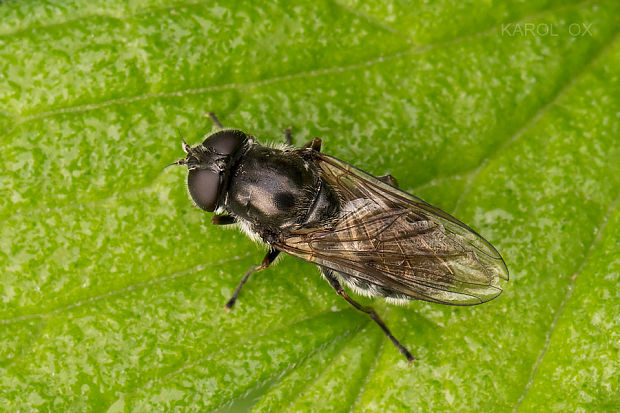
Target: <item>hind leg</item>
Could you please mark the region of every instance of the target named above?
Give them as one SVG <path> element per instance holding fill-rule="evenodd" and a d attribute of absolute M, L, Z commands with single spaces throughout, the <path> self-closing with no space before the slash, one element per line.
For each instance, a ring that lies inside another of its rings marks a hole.
<path fill-rule="evenodd" d="M 356 309 L 367 314 L 383 331 L 385 334 L 405 357 L 410 364 L 416 360 L 406 348 L 400 344 L 400 342 L 394 337 L 389 329 L 373 308 L 363 306 L 351 298 L 346 292 L 331 270 L 321 268 L 321 271 L 324 276 L 337 293 Z"/>
<path fill-rule="evenodd" d="M 396 179 L 392 175 L 388 174 L 385 175 L 377 178 L 381 181 L 396 188 L 398 188 L 398 183 Z"/>

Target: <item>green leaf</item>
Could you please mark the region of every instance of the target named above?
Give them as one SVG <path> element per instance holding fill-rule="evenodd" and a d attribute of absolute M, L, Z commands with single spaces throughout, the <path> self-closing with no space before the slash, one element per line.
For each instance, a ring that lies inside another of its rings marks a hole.
<path fill-rule="evenodd" d="M 0 1 L 0 160 L 0 409 L 8 411 L 149 411 L 154 410 L 289 411 L 619 411 L 618 357 L 620 185 L 620 40 L 620 5 L 617 1 L 389 2 L 385 1 L 233 2 L 83 1 Z M 209 215 L 193 206 L 186 192 L 184 170 L 164 167 L 182 156 L 177 129 L 193 144 L 214 127 L 204 113 L 215 111 L 225 125 L 240 128 L 264 141 L 282 141 L 282 128 L 292 126 L 297 146 L 318 135 L 324 151 L 377 175 L 392 173 L 403 188 L 452 213 L 484 235 L 505 257 L 512 275 L 501 296 L 486 305 L 463 308 L 413 302 L 406 308 L 373 303 L 395 334 L 420 360 L 410 367 L 375 324 L 337 297 L 312 265 L 290 257 L 250 279 L 231 314 L 222 309 L 246 269 L 262 260 L 264 250 L 234 231 L 209 225 Z"/>

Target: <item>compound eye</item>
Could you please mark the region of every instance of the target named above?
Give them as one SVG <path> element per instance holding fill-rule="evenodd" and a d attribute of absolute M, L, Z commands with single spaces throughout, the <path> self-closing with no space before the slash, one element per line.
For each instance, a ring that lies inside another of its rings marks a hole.
<path fill-rule="evenodd" d="M 237 151 L 245 142 L 247 138 L 246 134 L 238 130 L 223 130 L 215 133 L 210 136 L 203 142 L 203 146 L 213 148 L 218 153 L 224 155 L 231 155 Z"/>
<path fill-rule="evenodd" d="M 220 178 L 219 174 L 208 170 L 195 169 L 189 171 L 188 178 L 188 186 L 189 192 L 193 200 L 200 208 L 209 212 L 213 212 L 216 207 L 220 182 Z"/>

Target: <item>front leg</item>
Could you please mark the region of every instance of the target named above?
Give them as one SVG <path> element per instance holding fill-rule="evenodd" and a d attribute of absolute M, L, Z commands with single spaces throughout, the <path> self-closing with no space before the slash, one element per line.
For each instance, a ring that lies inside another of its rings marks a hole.
<path fill-rule="evenodd" d="M 287 145 L 292 146 L 292 129 L 293 128 L 289 127 L 284 130 L 285 134 L 285 141 Z"/>
<path fill-rule="evenodd" d="M 266 269 L 276 258 L 280 254 L 280 250 L 271 249 L 265 256 L 260 266 L 254 266 L 250 267 L 242 279 L 232 296 L 226 304 L 224 308 L 228 311 L 230 311 L 235 303 L 238 296 L 243 286 L 246 282 L 252 273 Z"/>
<path fill-rule="evenodd" d="M 214 225 L 228 225 L 233 224 L 237 222 L 236 218 L 233 217 L 229 215 L 222 215 L 216 214 L 212 216 L 211 223 Z"/>
<path fill-rule="evenodd" d="M 221 130 L 225 128 L 223 126 L 221 123 L 213 112 L 208 112 L 207 115 L 213 122 L 216 126 L 217 128 Z"/>
<path fill-rule="evenodd" d="M 304 145 L 301 149 L 306 149 L 310 148 L 315 151 L 320 152 L 322 143 L 321 139 L 315 137 Z M 293 128 L 289 127 L 284 130 L 285 134 L 285 141 L 287 145 L 291 146 L 292 144 L 292 135 L 291 131 L 292 129 Z"/>

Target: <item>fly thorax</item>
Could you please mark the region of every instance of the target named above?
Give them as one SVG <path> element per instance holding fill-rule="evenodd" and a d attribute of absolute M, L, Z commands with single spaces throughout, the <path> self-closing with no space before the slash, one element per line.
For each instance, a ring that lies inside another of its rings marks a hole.
<path fill-rule="evenodd" d="M 228 189 L 226 208 L 233 214 L 250 222 L 257 232 L 277 232 L 293 226 L 303 221 L 309 207 L 313 201 L 319 179 L 315 168 L 309 166 L 308 162 L 293 152 L 258 146 L 253 146 L 244 156 L 233 172 Z"/>

